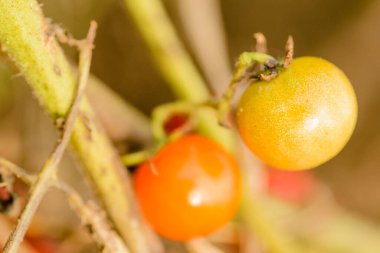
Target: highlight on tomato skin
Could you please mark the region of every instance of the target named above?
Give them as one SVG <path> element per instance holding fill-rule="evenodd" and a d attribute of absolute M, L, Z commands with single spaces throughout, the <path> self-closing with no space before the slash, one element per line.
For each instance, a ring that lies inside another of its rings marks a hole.
<path fill-rule="evenodd" d="M 269 194 L 280 199 L 290 202 L 295 203 L 303 203 L 311 199 L 314 194 L 317 190 L 317 180 L 314 175 L 311 171 L 286 171 L 267 166 L 265 173 L 266 189 Z"/>
<path fill-rule="evenodd" d="M 314 168 L 326 162 L 338 154 L 344 147 L 352 135 L 357 119 L 357 105 L 356 96 L 349 80 L 339 68 L 327 61 L 316 57 L 301 57 L 293 60 L 287 69 L 281 72 L 273 80 L 253 83 L 245 90 L 239 102 L 236 112 L 236 119 L 240 135 L 249 149 L 265 163 L 277 168 L 288 170 L 302 170 Z"/>
<path fill-rule="evenodd" d="M 143 215 L 157 233 L 164 237 L 174 240 L 184 241 L 210 234 L 227 223 L 234 217 L 239 205 L 241 190 L 240 170 L 234 158 L 218 144 L 211 140 L 198 135 L 187 135 L 163 147 L 151 160 L 151 166 L 146 162 L 139 167 L 134 178 L 134 187 Z"/>

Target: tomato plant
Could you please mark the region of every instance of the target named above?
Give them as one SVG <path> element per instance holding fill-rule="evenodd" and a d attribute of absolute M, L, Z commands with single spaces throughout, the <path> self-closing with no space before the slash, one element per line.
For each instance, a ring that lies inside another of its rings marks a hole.
<path fill-rule="evenodd" d="M 233 157 L 216 143 L 204 137 L 197 135 L 188 135 L 164 146 L 153 158 L 150 162 L 143 163 L 137 170 L 134 180 L 135 191 L 145 217 L 159 235 L 175 240 L 188 240 L 192 238 L 207 235 L 227 223 L 234 215 L 239 205 L 240 193 L 240 176 L 238 166 Z"/>
<path fill-rule="evenodd" d="M 266 163 L 274 167 L 291 170 L 311 169 L 327 161 L 339 153 L 348 141 L 354 129 L 357 117 L 357 104 L 355 94 L 349 81 L 342 71 L 334 65 L 323 59 L 312 57 L 302 57 L 294 60 L 287 69 L 279 73 L 277 77 L 269 81 L 261 81 L 250 85 L 243 94 L 238 106 L 236 115 L 238 127 L 243 140 L 250 149 L 254 153 Z"/>

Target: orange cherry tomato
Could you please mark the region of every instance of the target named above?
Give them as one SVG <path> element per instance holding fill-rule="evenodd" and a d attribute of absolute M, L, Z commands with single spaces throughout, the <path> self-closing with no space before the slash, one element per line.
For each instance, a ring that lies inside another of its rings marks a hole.
<path fill-rule="evenodd" d="M 134 188 L 144 216 L 157 233 L 169 239 L 183 241 L 210 234 L 231 220 L 235 214 L 239 204 L 241 183 L 239 168 L 234 158 L 215 142 L 199 135 L 188 135 L 164 146 L 154 157 L 151 161 L 151 168 L 148 163 L 142 164 L 137 170 L 134 180 Z"/>
<path fill-rule="evenodd" d="M 263 81 L 251 84 L 244 93 L 238 105 L 236 117 L 239 130 L 242 138 L 251 151 L 267 164 L 277 168 L 292 170 L 309 169 L 320 165 L 338 154 L 348 141 L 354 129 L 357 118 L 357 103 L 355 94 L 349 81 L 342 71 L 332 64 L 322 59 L 313 57 L 301 57 L 294 60 L 287 69 L 280 73 L 277 77 L 270 81 Z"/>

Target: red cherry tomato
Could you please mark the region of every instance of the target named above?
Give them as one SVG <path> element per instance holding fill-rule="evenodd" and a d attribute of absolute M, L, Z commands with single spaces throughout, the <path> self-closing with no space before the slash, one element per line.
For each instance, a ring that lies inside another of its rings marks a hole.
<path fill-rule="evenodd" d="M 267 189 L 270 194 L 284 200 L 292 202 L 303 202 L 309 199 L 315 191 L 316 185 L 316 181 L 313 174 L 309 171 L 288 171 L 280 170 L 273 168 L 267 168 Z"/>
<path fill-rule="evenodd" d="M 146 162 L 139 167 L 135 176 L 134 187 L 144 216 L 158 234 L 170 239 L 183 241 L 210 234 L 232 219 L 239 205 L 241 183 L 238 165 L 232 156 L 216 143 L 204 137 L 196 135 L 187 135 L 167 145 L 160 150 L 151 161 L 152 168 Z"/>
<path fill-rule="evenodd" d="M 186 123 L 189 118 L 189 115 L 184 113 L 179 113 L 171 116 L 164 124 L 164 128 L 166 133 L 169 134 L 181 127 Z"/>

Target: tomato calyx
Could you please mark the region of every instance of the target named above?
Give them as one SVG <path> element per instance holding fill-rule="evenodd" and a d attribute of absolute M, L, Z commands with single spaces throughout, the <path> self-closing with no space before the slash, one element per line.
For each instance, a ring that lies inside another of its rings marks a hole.
<path fill-rule="evenodd" d="M 287 68 L 291 63 L 293 59 L 294 49 L 294 42 L 292 36 L 288 37 L 285 47 L 285 57 L 282 59 L 277 59 L 270 55 L 266 54 L 266 40 L 263 34 L 259 33 L 260 34 L 255 34 L 256 41 L 256 51 L 252 52 L 243 52 L 239 57 L 238 62 L 236 66 L 236 70 L 232 82 L 248 82 L 250 83 L 258 81 L 268 81 L 274 79 L 279 73 Z"/>
<path fill-rule="evenodd" d="M 260 33 L 256 33 L 254 36 L 256 40 L 256 51 L 252 52 L 243 52 L 239 57 L 234 74 L 229 86 L 223 95 L 218 105 L 218 121 L 221 126 L 228 127 L 227 123 L 227 115 L 229 114 L 233 97 L 239 85 L 248 83 L 252 84 L 259 81 L 269 81 L 275 78 L 290 65 L 293 59 L 294 49 L 294 42 L 292 36 L 288 37 L 285 47 L 285 57 L 282 59 L 277 59 L 266 53 L 267 49 L 265 36 Z"/>
<path fill-rule="evenodd" d="M 240 55 L 238 62 L 236 66 L 236 70 L 233 78 L 232 83 L 237 83 L 237 84 L 245 82 L 251 82 L 268 79 L 270 75 L 271 76 L 275 77 L 279 71 L 281 65 L 279 61 L 273 57 L 265 53 L 259 52 L 245 52 Z"/>

